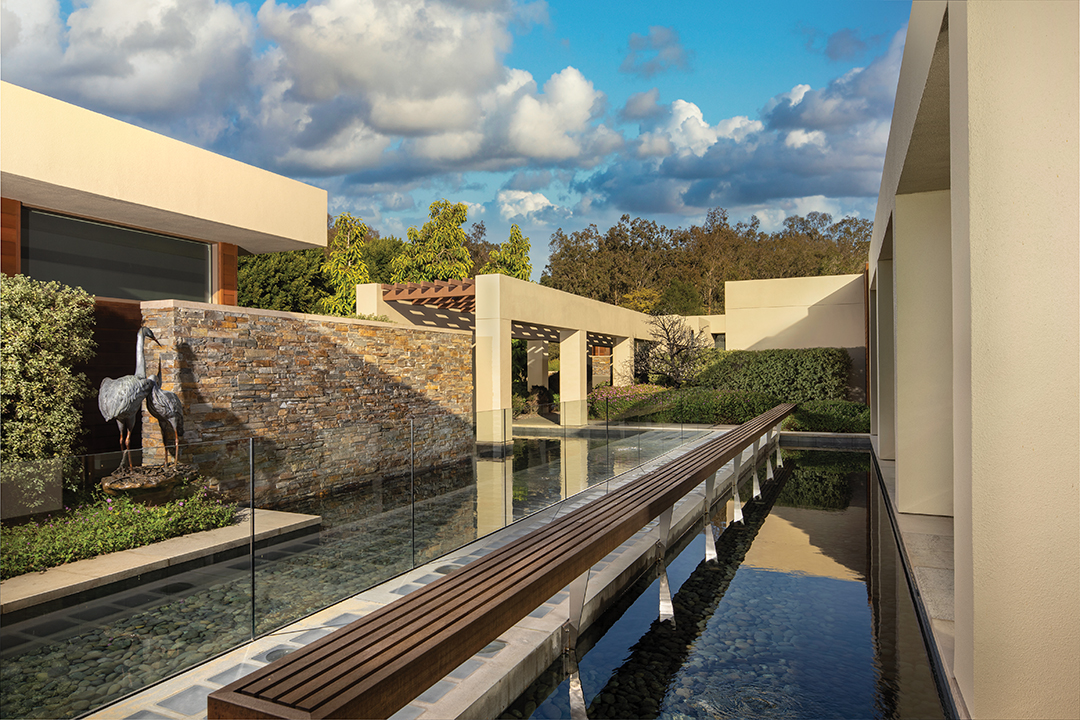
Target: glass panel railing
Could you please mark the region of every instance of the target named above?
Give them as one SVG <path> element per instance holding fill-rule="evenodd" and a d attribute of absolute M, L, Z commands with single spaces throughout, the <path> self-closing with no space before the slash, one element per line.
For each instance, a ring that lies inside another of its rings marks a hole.
<path fill-rule="evenodd" d="M 120 453 L 72 457 L 51 463 L 60 466 L 62 506 L 27 517 L 5 517 L 2 553 L 5 579 L 3 624 L 0 630 L 0 716 L 62 718 L 82 714 L 147 686 L 250 639 L 252 624 L 250 545 L 251 513 L 240 508 L 248 499 L 249 444 L 248 440 L 194 444 L 182 447 L 180 467 L 145 463 L 142 451 L 131 452 L 132 471 L 119 471 Z M 20 492 L 30 480 L 30 468 L 20 463 L 5 463 L 0 474 L 10 491 Z M 73 563 L 42 575 L 38 572 L 58 559 Z M 159 542 L 169 535 L 184 535 L 184 540 Z M 102 479 L 114 494 L 106 495 L 100 489 Z M 206 533 L 205 528 L 218 524 L 225 526 Z"/>

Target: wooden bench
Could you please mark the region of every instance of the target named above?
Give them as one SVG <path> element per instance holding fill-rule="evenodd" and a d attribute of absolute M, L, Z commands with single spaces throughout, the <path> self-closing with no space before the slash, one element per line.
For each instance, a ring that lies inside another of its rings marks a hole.
<path fill-rule="evenodd" d="M 534 531 L 360 619 L 212 693 L 208 698 L 208 718 L 385 718 L 396 712 L 592 567 L 794 411 L 794 405 L 780 405 L 720 437 Z"/>

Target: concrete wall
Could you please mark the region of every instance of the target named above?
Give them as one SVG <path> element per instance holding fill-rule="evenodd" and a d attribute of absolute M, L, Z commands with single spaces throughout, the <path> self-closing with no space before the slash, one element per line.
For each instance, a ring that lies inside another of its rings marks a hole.
<path fill-rule="evenodd" d="M 923 2 L 914 4 L 909 25 L 869 258 L 876 324 L 877 445 L 882 460 L 895 432 L 897 495 L 910 512 L 952 513 L 954 536 L 953 648 L 947 660 L 962 705 L 975 718 L 1074 718 L 1080 716 L 1080 538 L 1077 528 L 1080 450 L 1080 90 L 1080 7 L 1076 2 Z M 929 457 L 951 459 L 927 478 L 923 460 Z M 886 322 L 895 320 L 895 345 L 890 346 Z M 895 397 L 895 429 L 886 423 Z"/>
<path fill-rule="evenodd" d="M 410 471 L 410 431 L 415 434 L 416 468 L 444 465 L 470 457 L 473 448 L 471 336 L 467 333 L 397 327 L 391 324 L 173 301 L 143 302 L 143 323 L 154 331 L 164 348 L 148 345 L 148 372 L 155 373 L 161 359 L 164 389 L 177 393 L 185 407 L 185 432 L 179 458 L 215 473 L 221 487 L 239 498 L 247 495 L 247 438 L 254 438 L 256 494 L 260 506 L 283 505 L 302 497 L 332 492 L 344 486 Z M 144 463 L 162 461 L 162 437 L 157 422 L 143 412 Z"/>
<path fill-rule="evenodd" d="M 326 245 L 327 192 L 5 82 L 0 83 L 0 139 L 4 148 L 0 173 L 4 197 L 35 207 L 195 239 L 235 244 L 252 252 L 268 252 Z"/>
<path fill-rule="evenodd" d="M 844 347 L 852 358 L 852 370 L 849 385 L 849 399 L 866 403 L 866 322 L 865 279 L 863 274 L 725 282 L 726 312 L 723 325 L 713 322 L 713 333 L 726 332 L 726 350 L 790 349 L 824 347 Z"/>

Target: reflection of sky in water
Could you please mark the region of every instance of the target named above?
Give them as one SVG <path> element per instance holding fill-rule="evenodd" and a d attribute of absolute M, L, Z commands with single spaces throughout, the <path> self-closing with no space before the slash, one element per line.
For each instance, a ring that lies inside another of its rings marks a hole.
<path fill-rule="evenodd" d="M 868 496 L 865 470 L 850 474 L 860 455 L 833 454 L 841 464 L 829 469 L 830 458 L 818 453 L 804 457 L 808 470 L 780 496 L 792 506 L 796 497 L 808 501 L 811 507 L 774 506 L 746 550 L 744 540 L 738 540 L 747 554 L 726 586 L 702 575 L 703 539 L 700 533 L 667 567 L 676 606 L 692 593 L 707 606 L 690 618 L 700 624 L 678 647 L 668 650 L 663 644 L 673 638 L 646 632 L 657 619 L 657 580 L 637 597 L 580 661 L 579 668 L 590 717 L 609 717 L 621 707 L 642 717 L 683 718 L 844 718 L 942 717 L 936 691 L 903 577 L 896 574 L 896 549 L 876 493 Z M 548 696 L 537 686 L 535 718 L 570 717 L 566 682 Z M 649 665 L 667 652 L 675 666 L 659 678 L 659 686 L 646 691 L 625 673 L 645 669 L 646 685 L 655 683 Z M 868 508 L 873 508 L 886 528 L 871 539 L 876 565 L 868 563 Z M 849 483 L 838 506 L 830 501 L 838 487 Z M 876 577 L 877 589 L 871 592 L 865 578 Z M 649 696 L 660 699 L 658 707 L 650 705 Z"/>

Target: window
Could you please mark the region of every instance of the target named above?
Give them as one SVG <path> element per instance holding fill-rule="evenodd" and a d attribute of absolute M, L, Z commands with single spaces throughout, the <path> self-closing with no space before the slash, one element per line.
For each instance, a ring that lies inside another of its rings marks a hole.
<path fill-rule="evenodd" d="M 68 285 L 81 287 L 91 294 L 109 297 L 139 300 L 177 299 L 208 302 L 211 294 L 211 246 L 207 244 L 24 208 L 22 242 L 22 272 L 41 281 L 55 280 Z"/>

